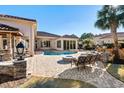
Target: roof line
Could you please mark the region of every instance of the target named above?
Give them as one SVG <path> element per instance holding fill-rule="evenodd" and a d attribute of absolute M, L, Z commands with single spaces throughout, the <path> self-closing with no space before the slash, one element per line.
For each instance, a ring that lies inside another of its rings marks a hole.
<path fill-rule="evenodd" d="M 19 29 L 5 24 L 1 24 L 0 22 L 0 30 L 11 31 L 19 31 Z"/>
<path fill-rule="evenodd" d="M 9 18 L 17 19 L 29 21 L 36 22 L 36 20 L 34 19 L 30 19 L 22 17 L 15 16 L 9 15 L 0 14 L 0 17 Z"/>
<path fill-rule="evenodd" d="M 77 36 L 73 34 L 71 35 L 64 35 L 62 36 L 54 34 L 48 32 L 42 31 L 37 31 L 37 34 L 40 34 L 36 36 L 41 36 L 39 35 L 43 36 L 54 37 L 67 38 L 79 38 Z"/>

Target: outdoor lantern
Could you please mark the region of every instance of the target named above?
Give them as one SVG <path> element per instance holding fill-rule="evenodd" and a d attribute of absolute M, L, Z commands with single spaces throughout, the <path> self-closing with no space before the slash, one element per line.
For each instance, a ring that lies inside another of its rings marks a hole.
<path fill-rule="evenodd" d="M 22 42 L 18 43 L 18 45 L 16 46 L 18 57 L 19 55 L 19 59 L 17 60 L 23 60 L 22 55 L 23 57 L 24 51 L 24 46 Z"/>

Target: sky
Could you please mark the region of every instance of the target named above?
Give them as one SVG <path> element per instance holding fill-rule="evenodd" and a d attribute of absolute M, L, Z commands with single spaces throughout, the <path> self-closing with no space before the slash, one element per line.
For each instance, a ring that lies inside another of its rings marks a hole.
<path fill-rule="evenodd" d="M 47 5 L 49 6 L 43 5 L 27 5 L 23 6 L 25 5 L 18 6 L 20 5 L 13 6 L 15 5 L 1 5 L 0 8 L 0 14 L 5 14 L 22 17 L 33 19 L 36 19 L 38 24 L 38 26 L 37 30 L 39 31 L 43 31 L 60 35 L 69 34 L 69 35 L 74 34 L 80 37 L 82 33 L 88 33 L 90 32 L 94 34 L 97 34 L 109 32 L 111 31 L 103 31 L 99 29 L 94 27 L 94 24 L 97 19 L 97 11 L 101 9 L 102 6 L 94 5 L 81 5 L 83 6 L 75 5 L 67 5 L 63 6 L 57 5 Z M 120 33 L 123 29 L 119 29 Z"/>

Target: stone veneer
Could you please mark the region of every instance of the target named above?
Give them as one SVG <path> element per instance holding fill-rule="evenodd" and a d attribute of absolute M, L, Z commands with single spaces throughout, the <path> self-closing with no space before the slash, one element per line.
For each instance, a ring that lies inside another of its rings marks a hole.
<path fill-rule="evenodd" d="M 12 58 L 12 53 L 11 55 L 10 50 L 5 50 L 7 49 L 3 50 L 0 50 L 0 53 L 3 54 L 2 61 L 10 61 Z"/>
<path fill-rule="evenodd" d="M 18 79 L 27 77 L 26 76 L 26 69 L 27 65 L 25 60 L 21 61 L 16 61 L 11 64 L 4 64 L 6 63 L 0 64 L 0 75 L 5 75 L 12 76 L 14 80 L 15 79 Z"/>

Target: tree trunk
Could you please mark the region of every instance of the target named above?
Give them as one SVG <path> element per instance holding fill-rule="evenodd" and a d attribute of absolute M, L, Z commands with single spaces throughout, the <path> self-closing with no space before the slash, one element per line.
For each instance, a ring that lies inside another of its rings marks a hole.
<path fill-rule="evenodd" d="M 117 32 L 117 28 L 115 24 L 112 24 L 111 26 L 111 30 L 112 36 L 114 43 L 114 51 L 113 52 L 115 56 L 114 57 L 114 62 L 118 62 L 120 58 L 118 48 L 118 39 Z"/>

